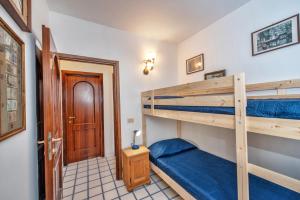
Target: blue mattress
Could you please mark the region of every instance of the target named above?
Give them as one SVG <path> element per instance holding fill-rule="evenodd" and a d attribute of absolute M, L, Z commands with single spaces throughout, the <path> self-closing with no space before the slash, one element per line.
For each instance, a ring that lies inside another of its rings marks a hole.
<path fill-rule="evenodd" d="M 300 120 L 300 99 L 276 99 L 278 100 L 270 99 L 255 99 L 247 101 L 247 115 L 257 117 L 274 118 L 293 119 Z M 203 106 L 185 106 L 163 105 L 155 105 L 155 109 L 168 110 L 182 111 L 195 112 L 212 113 L 217 114 L 223 114 L 234 115 L 235 111 L 234 107 L 225 107 Z M 144 109 L 145 108 L 151 109 L 151 105 L 144 105 Z M 157 99 L 165 99 L 165 97 L 154 97 Z M 183 98 L 181 97 L 167 97 L 170 98 Z"/>
<path fill-rule="evenodd" d="M 154 159 L 150 152 L 150 160 L 197 199 L 204 200 L 237 200 L 237 185 L 236 164 L 227 160 L 218 157 L 198 149 L 191 149 L 175 154 Z M 250 200 L 300 200 L 300 194 L 253 175 L 249 174 L 250 196 Z"/>

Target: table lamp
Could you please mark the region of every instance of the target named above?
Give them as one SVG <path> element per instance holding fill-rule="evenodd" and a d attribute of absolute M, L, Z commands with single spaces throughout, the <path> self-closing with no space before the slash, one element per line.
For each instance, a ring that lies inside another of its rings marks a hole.
<path fill-rule="evenodd" d="M 141 135 L 141 131 L 139 130 L 134 130 L 133 133 L 134 133 L 133 142 L 131 146 L 133 150 L 138 149 L 139 149 L 139 145 L 136 145 L 135 142 L 136 137 Z"/>

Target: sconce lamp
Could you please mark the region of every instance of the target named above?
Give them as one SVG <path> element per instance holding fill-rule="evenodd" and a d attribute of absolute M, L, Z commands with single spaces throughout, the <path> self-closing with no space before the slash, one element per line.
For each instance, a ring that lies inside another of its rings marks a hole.
<path fill-rule="evenodd" d="M 141 135 L 141 131 L 139 130 L 135 130 L 133 131 L 134 135 L 133 138 L 133 142 L 131 146 L 133 150 L 138 149 L 139 149 L 139 145 L 136 145 L 135 142 L 136 137 Z"/>
<path fill-rule="evenodd" d="M 143 71 L 144 75 L 148 75 L 151 70 L 153 70 L 154 66 L 155 58 L 150 58 L 152 59 L 148 59 L 144 60 L 145 66 Z"/>

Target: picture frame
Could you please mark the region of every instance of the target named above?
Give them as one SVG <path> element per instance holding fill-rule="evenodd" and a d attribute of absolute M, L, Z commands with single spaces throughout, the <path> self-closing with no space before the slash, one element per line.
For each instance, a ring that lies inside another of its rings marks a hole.
<path fill-rule="evenodd" d="M 0 106 L 0 142 L 25 130 L 26 128 L 26 117 L 25 94 L 25 47 L 24 43 L 9 26 L 0 16 L 0 104 L 4 106 Z"/>
<path fill-rule="evenodd" d="M 196 72 L 203 71 L 204 69 L 204 54 L 199 54 L 201 55 L 198 55 L 187 60 L 186 61 L 186 74 L 191 74 Z"/>
<path fill-rule="evenodd" d="M 260 55 L 261 54 L 279 49 L 290 46 L 295 45 L 300 43 L 299 20 L 299 14 L 297 14 L 268 26 L 256 31 L 251 34 L 252 50 L 252 56 Z"/>
<path fill-rule="evenodd" d="M 0 3 L 4 8 L 10 16 L 11 16 L 21 29 L 23 31 L 27 32 L 31 32 L 31 0 L 0 0 Z"/>
<path fill-rule="evenodd" d="M 225 77 L 226 75 L 226 70 L 224 69 L 225 70 L 221 70 L 208 73 L 205 73 L 204 78 L 206 80 L 212 79 L 215 78 Z"/>

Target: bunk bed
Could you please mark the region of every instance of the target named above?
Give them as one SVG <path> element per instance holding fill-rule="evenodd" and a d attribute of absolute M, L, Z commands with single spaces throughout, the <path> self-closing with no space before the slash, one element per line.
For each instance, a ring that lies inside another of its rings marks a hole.
<path fill-rule="evenodd" d="M 192 149 L 199 159 L 203 156 L 208 158 L 201 161 L 212 160 L 231 167 L 229 169 L 236 168 L 235 176 L 228 176 L 230 173 L 217 165 L 208 166 L 212 167 L 212 171 L 218 172 L 224 176 L 227 174 L 229 183 L 236 176 L 236 184 L 227 184 L 236 190 L 236 199 L 240 200 L 244 200 L 251 199 L 255 196 L 256 190 L 252 188 L 259 188 L 257 184 L 263 187 L 266 192 L 269 188 L 273 194 L 284 194 L 291 199 L 296 199 L 300 198 L 300 181 L 293 178 L 250 163 L 248 163 L 248 151 L 247 136 L 248 132 L 252 132 L 260 134 L 291 139 L 300 140 L 300 94 L 288 94 L 288 89 L 295 88 L 300 88 L 300 80 L 290 80 L 246 85 L 244 72 L 236 75 L 209 80 L 196 82 L 165 88 L 158 89 L 142 92 L 141 96 L 142 112 L 142 119 L 143 139 L 144 145 L 147 145 L 146 136 L 146 116 L 152 116 L 177 120 L 177 137 L 181 138 L 181 123 L 182 121 L 226 128 L 235 130 L 236 142 L 236 157 L 237 163 L 235 164 L 202 151 L 198 149 Z M 155 173 L 164 180 L 185 199 L 194 199 L 199 197 L 189 189 L 198 185 L 188 179 L 182 182 L 178 180 L 187 179 L 184 175 L 183 169 L 176 171 L 175 167 L 171 165 L 180 159 L 190 155 L 185 151 L 155 159 L 150 153 L 151 163 L 151 167 Z M 205 197 L 205 185 L 199 184 L 198 190 L 203 190 L 204 199 L 220 199 L 213 195 L 209 198 L 209 195 Z M 264 93 L 264 95 L 246 95 L 253 92 Z M 261 193 L 265 198 L 272 199 L 267 193 Z M 215 187 L 214 194 L 223 187 L 219 184 L 219 188 Z M 271 90 L 276 91 L 276 94 L 268 94 Z M 207 170 L 202 173 L 210 174 Z M 189 166 L 193 166 L 191 162 Z"/>

